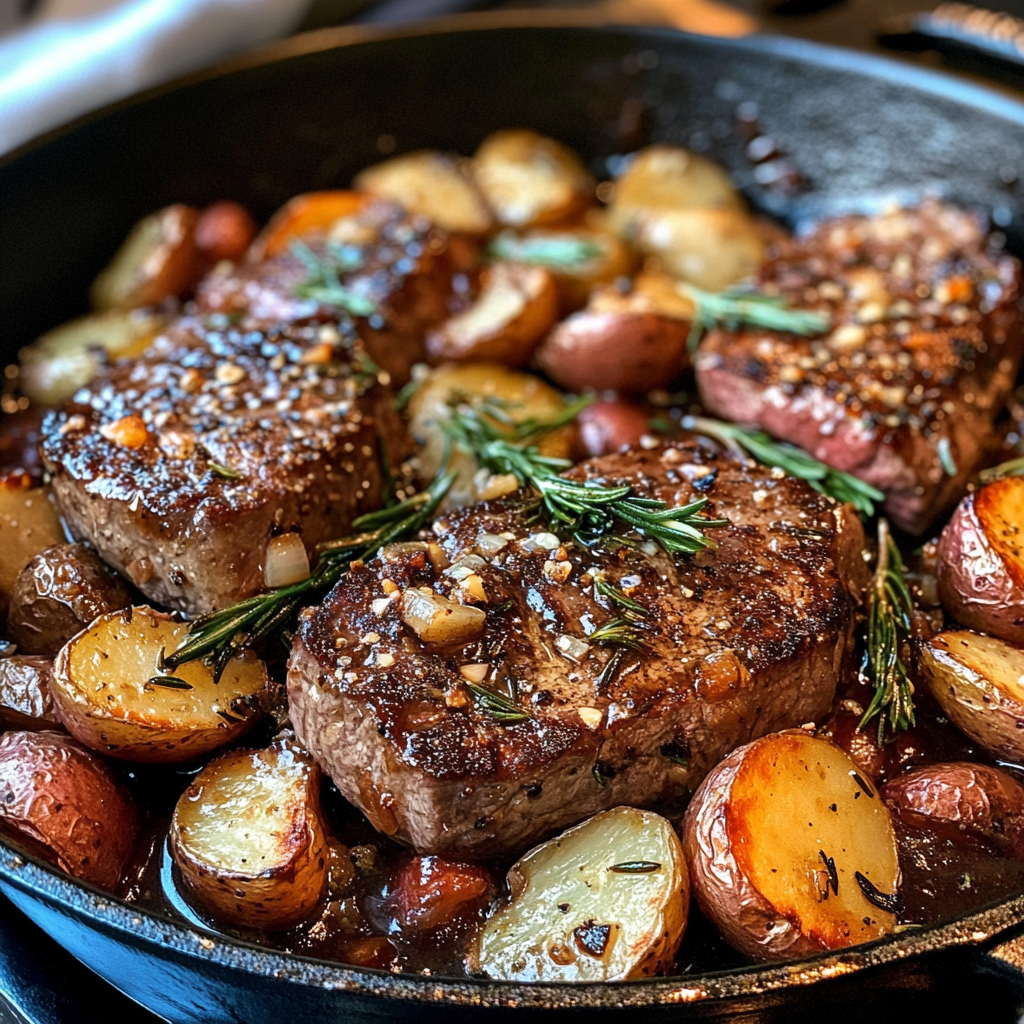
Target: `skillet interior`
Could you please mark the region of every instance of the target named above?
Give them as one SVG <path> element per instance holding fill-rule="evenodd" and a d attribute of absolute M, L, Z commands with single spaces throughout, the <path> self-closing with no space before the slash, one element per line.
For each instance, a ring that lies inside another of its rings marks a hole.
<path fill-rule="evenodd" d="M 341 29 L 313 34 L 106 111 L 26 148 L 0 165 L 0 301 L 3 354 L 8 359 L 41 331 L 85 310 L 87 284 L 136 219 L 160 205 L 234 197 L 263 218 L 295 192 L 346 184 L 354 171 L 380 158 L 379 139 L 390 135 L 398 152 L 425 146 L 471 151 L 482 136 L 497 128 L 522 123 L 569 143 L 604 172 L 603 158 L 659 139 L 702 149 L 725 164 L 755 205 L 792 221 L 931 192 L 991 209 L 1019 252 L 1024 234 L 1024 105 L 936 74 L 888 61 L 791 41 L 767 39 L 724 41 L 685 36 L 668 30 L 569 26 L 507 27 L 507 18 L 488 16 L 441 23 L 424 35 Z M 513 1006 L 601 1008 L 687 1004 L 700 1016 L 722 1000 L 769 1002 L 779 993 L 949 946 L 981 942 L 1024 921 L 1024 897 L 937 927 L 801 964 L 611 986 L 526 986 L 393 976 L 275 954 L 200 933 L 112 900 L 0 846 L 0 887 L 80 957 L 121 988 L 176 1020 L 270 1020 L 297 1011 L 402 1014 L 405 1001 L 475 1007 Z M 791 156 L 807 184 L 792 196 L 758 183 L 736 115 L 754 113 L 759 126 Z"/>

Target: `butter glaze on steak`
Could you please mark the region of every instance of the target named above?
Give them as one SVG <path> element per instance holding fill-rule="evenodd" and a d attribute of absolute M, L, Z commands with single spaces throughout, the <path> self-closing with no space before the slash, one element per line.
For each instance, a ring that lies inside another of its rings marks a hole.
<path fill-rule="evenodd" d="M 712 766 L 735 747 L 767 732 L 800 725 L 826 714 L 853 646 L 854 605 L 865 581 L 862 527 L 853 512 L 798 481 L 688 442 L 605 457 L 577 466 L 569 475 L 612 483 L 629 482 L 641 493 L 680 505 L 702 492 L 711 498 L 709 513 L 728 517 L 733 525 L 713 531 L 718 549 L 674 561 L 660 551 L 552 549 L 532 511 L 515 498 L 473 506 L 437 520 L 435 547 L 400 545 L 350 572 L 317 609 L 307 609 L 294 643 L 288 677 L 289 707 L 297 735 L 343 792 L 379 829 L 425 852 L 474 857 L 517 851 L 606 807 L 680 805 Z M 477 575 L 486 595 L 487 621 L 483 637 L 461 648 L 427 648 L 402 621 L 402 593 L 414 586 L 453 596 L 467 568 Z M 613 650 L 595 645 L 567 657 L 565 636 L 581 640 L 620 613 L 589 582 L 597 571 L 649 610 L 648 651 L 627 654 L 617 675 L 603 687 L 598 678 Z M 460 667 L 492 665 L 484 684 L 501 690 L 513 684 L 527 719 L 501 725 L 474 701 Z"/>
<path fill-rule="evenodd" d="M 756 329 L 710 332 L 694 359 L 698 386 L 705 406 L 724 419 L 759 425 L 775 437 L 792 442 L 834 468 L 851 473 L 887 493 L 885 512 L 900 527 L 920 535 L 959 498 L 984 452 L 996 418 L 1012 388 L 1024 348 L 1024 322 L 1018 261 L 992 250 L 981 222 L 971 214 L 931 201 L 915 209 L 893 211 L 877 217 L 853 216 L 822 222 L 807 236 L 779 243 L 759 282 L 761 290 L 783 296 L 794 306 L 831 309 L 835 326 L 828 336 L 810 339 Z"/>

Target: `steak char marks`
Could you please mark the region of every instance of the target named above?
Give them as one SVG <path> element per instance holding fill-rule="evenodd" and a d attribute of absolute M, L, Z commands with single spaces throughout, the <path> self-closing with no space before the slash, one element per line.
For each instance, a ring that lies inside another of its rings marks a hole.
<path fill-rule="evenodd" d="M 710 497 L 709 514 L 728 518 L 732 525 L 712 531 L 718 549 L 672 560 L 659 549 L 621 548 L 613 553 L 561 545 L 536 522 L 536 510 L 513 498 L 466 508 L 436 521 L 433 544 L 396 545 L 348 573 L 319 608 L 306 611 L 293 647 L 288 676 L 289 709 L 298 736 L 343 792 L 381 830 L 425 852 L 474 857 L 517 851 L 606 807 L 680 805 L 711 767 L 736 746 L 762 734 L 814 720 L 826 713 L 853 646 L 854 606 L 865 580 L 862 527 L 852 511 L 799 481 L 688 442 L 595 459 L 572 470 L 571 477 L 632 484 L 639 493 L 679 505 L 702 493 Z M 429 647 L 403 622 L 403 608 L 416 587 L 487 609 L 484 633 L 459 647 Z M 643 651 L 587 643 L 588 635 L 623 613 L 592 584 L 601 577 L 646 609 Z M 523 719 L 500 721 L 481 704 L 469 683 L 511 695 Z M 605 671 L 611 657 L 621 658 L 617 672 Z"/>
<path fill-rule="evenodd" d="M 760 288 L 801 307 L 831 308 L 835 325 L 828 336 L 810 339 L 758 329 L 712 332 L 704 339 L 694 363 L 703 404 L 722 418 L 758 425 L 776 437 L 798 445 L 832 467 L 852 474 L 886 492 L 885 512 L 901 528 L 920 535 L 960 497 L 986 449 L 994 421 L 1014 383 L 1024 348 L 1019 266 L 1014 258 L 992 252 L 982 224 L 971 214 L 932 202 L 874 217 L 851 216 L 821 223 L 807 236 L 780 243 L 762 274 Z"/>
<path fill-rule="evenodd" d="M 358 269 L 341 279 L 346 289 L 376 303 L 377 311 L 369 318 L 350 318 L 339 308 L 294 296 L 305 271 L 293 253 L 214 275 L 202 286 L 198 312 L 177 319 L 142 357 L 115 365 L 45 421 L 41 451 L 61 510 L 74 536 L 91 542 L 102 557 L 156 603 L 196 614 L 220 608 L 262 589 L 268 540 L 279 534 L 298 532 L 311 556 L 318 543 L 347 533 L 355 516 L 379 507 L 383 490 L 382 446 L 394 465 L 406 454 L 406 434 L 394 410 L 389 382 L 422 357 L 425 332 L 459 300 L 458 275 L 443 233 L 409 221 L 390 205 L 381 223 L 373 222 L 360 237 Z M 328 257 L 322 241 L 310 240 L 311 250 Z M 373 362 L 392 367 L 378 373 Z"/>

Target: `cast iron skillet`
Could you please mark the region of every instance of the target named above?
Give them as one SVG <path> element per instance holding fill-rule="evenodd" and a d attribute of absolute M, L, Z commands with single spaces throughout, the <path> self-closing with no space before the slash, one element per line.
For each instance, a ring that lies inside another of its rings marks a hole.
<path fill-rule="evenodd" d="M 0 164 L 0 342 L 5 362 L 40 332 L 85 310 L 87 285 L 137 218 L 164 204 L 235 198 L 264 218 L 293 193 L 347 184 L 353 172 L 380 159 L 382 151 L 437 147 L 469 152 L 486 133 L 502 127 L 524 124 L 569 143 L 603 172 L 603 158 L 660 140 L 701 149 L 725 164 L 755 205 L 790 220 L 876 205 L 886 197 L 910 199 L 929 191 L 988 209 L 1020 253 L 1024 231 L 1024 104 L 945 76 L 872 57 L 781 39 L 714 40 L 658 29 L 583 25 L 579 19 L 489 15 L 447 21 L 414 31 L 330 30 L 303 37 L 100 113 L 26 147 Z M 0 843 L 0 890 L 71 952 L 119 988 L 168 1019 L 199 1024 L 317 1019 L 398 1019 L 415 1010 L 420 1020 L 478 1017 L 499 1007 L 610 1012 L 646 1007 L 645 1019 L 715 1016 L 813 998 L 816 1005 L 914 985 L 954 950 L 1000 947 L 1003 960 L 1022 959 L 1008 939 L 1024 924 L 1024 896 L 942 925 L 792 965 L 745 968 L 616 985 L 534 986 L 387 974 L 271 952 L 124 904 Z M 754 121 L 793 161 L 803 182 L 796 192 L 770 186 L 771 172 L 748 161 L 744 144 Z"/>

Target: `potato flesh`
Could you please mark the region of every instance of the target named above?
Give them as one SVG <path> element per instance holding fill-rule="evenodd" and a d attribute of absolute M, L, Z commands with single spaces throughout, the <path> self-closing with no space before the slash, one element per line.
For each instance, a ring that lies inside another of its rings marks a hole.
<path fill-rule="evenodd" d="M 472 234 L 483 234 L 492 227 L 492 217 L 475 186 L 463 172 L 458 161 L 444 154 L 428 151 L 416 151 L 365 169 L 354 180 L 355 188 L 397 203 L 411 214 L 424 216 L 443 229 Z"/>
<path fill-rule="evenodd" d="M 893 895 L 899 882 L 897 847 L 889 814 L 874 788 L 857 783 L 857 765 L 842 751 L 829 742 L 805 735 L 784 733 L 754 744 L 740 765 L 730 791 L 727 808 L 727 833 L 738 869 L 780 918 L 797 923 L 802 934 L 823 949 L 841 948 L 879 938 L 894 929 L 895 917 L 868 900 L 855 875 L 859 872 L 882 893 Z"/>
<path fill-rule="evenodd" d="M 84 316 L 54 328 L 21 353 L 21 383 L 24 393 L 34 401 L 44 405 L 57 405 L 67 400 L 80 388 L 88 384 L 104 365 L 104 352 L 111 360 L 139 355 L 148 347 L 166 322 L 166 318 L 141 311 L 113 310 Z"/>
<path fill-rule="evenodd" d="M 948 631 L 936 635 L 919 648 L 918 664 L 924 677 L 941 708 L 957 728 L 992 754 L 1014 760 L 1024 758 L 1024 649 L 997 638 L 965 631 Z"/>
<path fill-rule="evenodd" d="M 564 409 L 564 402 L 560 393 L 537 377 L 490 363 L 446 364 L 432 371 L 410 400 L 410 432 L 421 446 L 418 458 L 421 475 L 430 480 L 437 474 L 445 447 L 443 432 L 438 427 L 450 414 L 449 400 L 456 396 L 475 398 L 498 397 L 510 404 L 506 411 L 515 420 L 550 417 Z M 448 507 L 457 507 L 480 500 L 480 490 L 474 481 L 478 468 L 472 459 L 457 450 L 452 457 L 452 465 L 460 474 L 448 497 Z M 571 428 L 564 428 L 542 437 L 536 445 L 542 454 L 554 457 L 567 457 L 572 449 L 573 435 Z"/>
<path fill-rule="evenodd" d="M 993 549 L 1002 560 L 1008 572 L 1018 586 L 1024 587 L 1024 477 L 1008 477 L 993 482 L 978 491 L 975 498 L 976 514 Z"/>
<path fill-rule="evenodd" d="M 492 916 L 482 931 L 478 949 L 478 967 L 492 977 L 519 981 L 606 981 L 647 976 L 669 966 L 684 932 L 689 902 L 689 889 L 682 849 L 670 823 L 659 815 L 621 806 L 599 814 L 529 852 L 508 873 L 513 899 Z M 615 864 L 658 864 L 657 870 L 634 873 L 608 870 Z"/>
<path fill-rule="evenodd" d="M 313 769 L 309 759 L 288 748 L 270 748 L 266 750 L 228 755 L 199 775 L 192 788 L 195 793 L 178 805 L 176 823 L 181 842 L 196 857 L 219 871 L 255 876 L 281 867 L 293 857 L 292 834 L 305 824 L 307 794 Z"/>
<path fill-rule="evenodd" d="M 49 547 L 64 542 L 66 538 L 56 507 L 47 488 L 26 488 L 0 485 L 0 605 L 6 607 L 19 574 L 34 557 Z"/>

